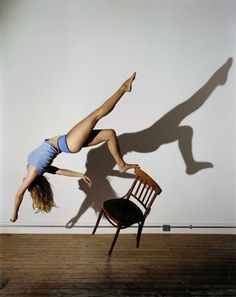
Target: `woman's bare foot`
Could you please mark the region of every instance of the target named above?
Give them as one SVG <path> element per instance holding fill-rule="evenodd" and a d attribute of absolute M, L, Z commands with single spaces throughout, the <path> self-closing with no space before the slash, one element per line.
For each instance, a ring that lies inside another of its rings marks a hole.
<path fill-rule="evenodd" d="M 117 166 L 119 167 L 119 171 L 122 173 L 126 172 L 127 170 L 132 169 L 139 168 L 139 165 L 137 164 L 132 164 L 124 163 L 124 165 Z"/>
<path fill-rule="evenodd" d="M 125 86 L 125 91 L 127 92 L 131 92 L 132 88 L 132 84 L 136 76 L 136 72 L 134 72 L 132 76 L 127 80 L 123 83 L 124 88 Z"/>

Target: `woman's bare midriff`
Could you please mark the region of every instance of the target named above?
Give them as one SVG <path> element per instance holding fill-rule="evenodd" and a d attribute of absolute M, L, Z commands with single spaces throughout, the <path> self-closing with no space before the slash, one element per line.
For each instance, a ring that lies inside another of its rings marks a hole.
<path fill-rule="evenodd" d="M 55 136 L 51 138 L 49 138 L 49 142 L 58 150 L 59 150 L 58 143 L 57 145 L 58 138 L 62 135 L 57 135 L 59 136 Z"/>

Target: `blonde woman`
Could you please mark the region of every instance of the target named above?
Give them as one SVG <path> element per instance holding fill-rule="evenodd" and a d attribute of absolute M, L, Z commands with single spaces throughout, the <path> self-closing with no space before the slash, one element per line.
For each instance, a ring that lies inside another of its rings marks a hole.
<path fill-rule="evenodd" d="M 42 175 L 46 172 L 53 174 L 74 177 L 80 177 L 90 187 L 92 186 L 92 182 L 89 177 L 81 173 L 65 169 L 58 168 L 51 165 L 53 161 L 61 152 L 72 153 L 76 153 L 80 151 L 82 147 L 97 145 L 102 142 L 107 142 L 108 147 L 110 152 L 117 164 L 120 172 L 122 173 L 132 168 L 138 167 L 138 164 L 129 164 L 124 161 L 121 154 L 115 131 L 111 129 L 93 130 L 98 121 L 112 111 L 115 106 L 121 98 L 126 92 L 131 92 L 132 88 L 132 84 L 135 78 L 136 74 L 135 72 L 129 79 L 124 82 L 116 92 L 99 107 L 89 114 L 88 116 L 78 123 L 65 135 L 56 136 L 46 140 L 37 148 L 28 155 L 27 174 L 17 192 L 14 201 L 14 207 L 11 219 L 11 222 L 15 222 L 18 218 L 19 209 L 26 191 L 28 189 L 31 195 L 33 203 L 33 207 L 38 211 L 49 212 L 55 204 L 53 198 L 53 193 L 49 181 Z"/>

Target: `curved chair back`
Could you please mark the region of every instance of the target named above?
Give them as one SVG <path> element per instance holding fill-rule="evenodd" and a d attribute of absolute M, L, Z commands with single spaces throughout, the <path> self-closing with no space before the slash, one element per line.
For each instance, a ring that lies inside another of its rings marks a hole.
<path fill-rule="evenodd" d="M 127 199 L 134 198 L 140 204 L 141 204 L 145 211 L 144 212 L 145 217 L 150 211 L 152 205 L 157 195 L 158 195 L 163 191 L 160 187 L 149 175 L 139 168 L 135 168 L 135 173 L 136 177 L 130 189 L 127 194 Z"/>

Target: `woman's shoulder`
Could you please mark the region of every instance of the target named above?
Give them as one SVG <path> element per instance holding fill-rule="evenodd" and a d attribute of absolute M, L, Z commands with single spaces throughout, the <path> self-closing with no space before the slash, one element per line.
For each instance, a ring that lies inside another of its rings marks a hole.
<path fill-rule="evenodd" d="M 34 175 L 38 173 L 37 170 L 37 168 L 33 165 L 30 164 L 28 165 L 27 166 L 28 175 Z"/>

